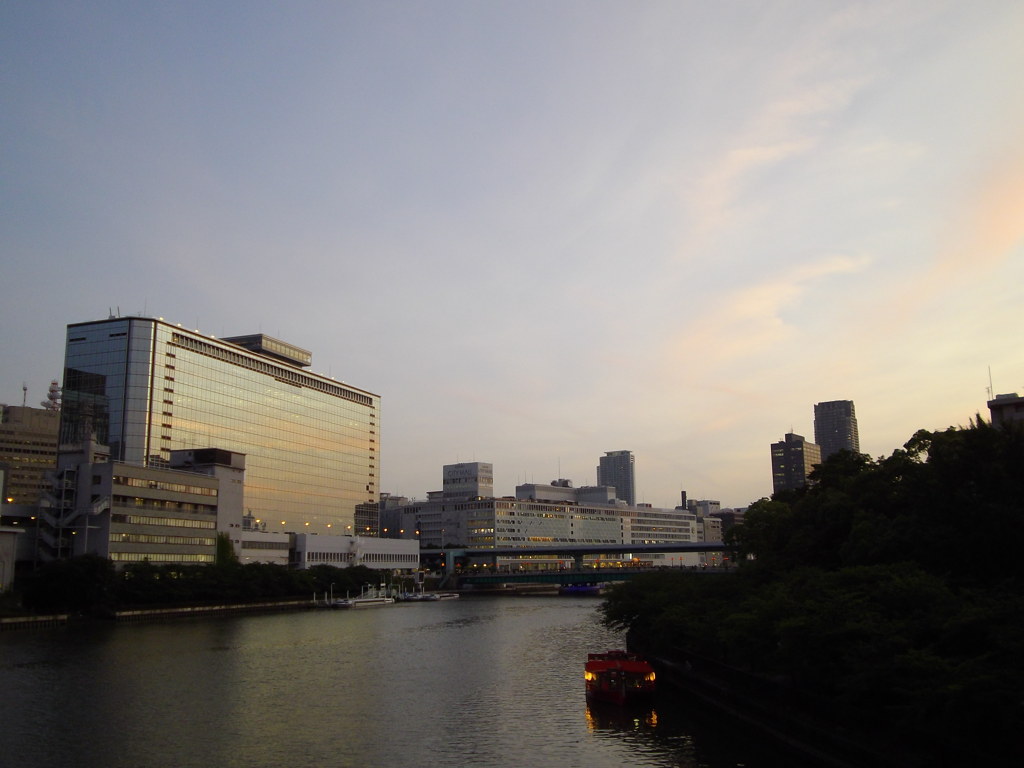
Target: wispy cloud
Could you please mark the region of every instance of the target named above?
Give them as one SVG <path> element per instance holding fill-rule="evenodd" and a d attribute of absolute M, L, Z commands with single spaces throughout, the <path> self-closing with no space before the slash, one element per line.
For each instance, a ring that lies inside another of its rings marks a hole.
<path fill-rule="evenodd" d="M 701 375 L 707 375 L 708 369 L 717 374 L 723 374 L 726 366 L 754 356 L 770 355 L 774 348 L 797 333 L 799 327 L 785 318 L 786 310 L 794 308 L 805 294 L 819 282 L 833 276 L 862 271 L 870 262 L 869 258 L 845 255 L 829 255 L 817 260 L 798 265 L 775 277 L 738 287 L 720 296 L 710 311 L 687 325 L 669 342 L 666 359 L 700 361 Z"/>

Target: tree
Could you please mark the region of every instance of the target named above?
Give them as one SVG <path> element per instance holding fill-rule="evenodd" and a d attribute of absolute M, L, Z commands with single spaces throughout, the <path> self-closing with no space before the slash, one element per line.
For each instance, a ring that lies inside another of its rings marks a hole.
<path fill-rule="evenodd" d="M 215 561 L 218 566 L 233 566 L 239 564 L 239 559 L 228 534 L 224 532 L 219 532 L 216 538 L 216 559 Z"/>
<path fill-rule="evenodd" d="M 851 723 L 865 712 L 877 712 L 882 719 L 870 727 L 891 727 L 951 755 L 970 754 L 978 763 L 1024 753 L 1024 704 L 1020 697 L 1024 682 L 1024 571 L 1016 554 L 1024 544 L 1024 432 L 1016 426 L 995 428 L 978 417 L 968 428 L 916 432 L 903 448 L 875 461 L 861 454 L 838 453 L 816 469 L 809 487 L 754 502 L 729 536 L 739 548 L 740 567 L 735 574 L 703 578 L 679 573 L 653 574 L 613 590 L 602 608 L 606 624 L 625 629 L 648 650 L 658 654 L 699 654 L 764 679 L 783 679 L 814 708 L 824 702 L 840 709 Z"/>

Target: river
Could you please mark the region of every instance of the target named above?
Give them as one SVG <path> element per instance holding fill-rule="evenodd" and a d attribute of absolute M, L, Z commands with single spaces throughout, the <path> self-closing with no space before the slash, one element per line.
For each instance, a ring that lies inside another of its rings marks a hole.
<path fill-rule="evenodd" d="M 599 625 L 595 598 L 478 598 L 343 611 L 319 611 L 3 633 L 0 637 L 0 765 L 29 767 L 138 768 L 325 766 L 329 767 L 510 766 L 722 768 L 779 765 L 765 747 L 748 743 L 710 716 L 693 711 L 678 695 L 662 689 L 653 708 L 635 713 L 586 706 L 581 669 L 587 652 L 623 646 L 622 636 Z"/>

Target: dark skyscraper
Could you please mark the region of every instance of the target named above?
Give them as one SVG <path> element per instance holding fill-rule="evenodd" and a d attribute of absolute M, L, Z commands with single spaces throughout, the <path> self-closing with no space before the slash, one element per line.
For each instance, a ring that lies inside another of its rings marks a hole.
<path fill-rule="evenodd" d="M 814 466 L 821 463 L 821 451 L 817 444 L 807 442 L 803 436 L 787 432 L 783 440 L 771 445 L 771 451 L 774 492 L 796 489 L 806 485 L 808 476 L 813 470 Z"/>
<path fill-rule="evenodd" d="M 820 402 L 814 406 L 814 427 L 815 441 L 821 450 L 821 460 L 823 461 L 833 454 L 841 450 L 860 452 L 858 427 L 853 401 L 845 400 Z"/>
<path fill-rule="evenodd" d="M 619 451 L 606 452 L 605 456 L 601 457 L 597 469 L 597 486 L 613 486 L 616 490 L 616 497 L 627 502 L 629 506 L 635 506 L 636 499 L 635 490 L 634 459 L 632 452 L 623 450 Z"/>

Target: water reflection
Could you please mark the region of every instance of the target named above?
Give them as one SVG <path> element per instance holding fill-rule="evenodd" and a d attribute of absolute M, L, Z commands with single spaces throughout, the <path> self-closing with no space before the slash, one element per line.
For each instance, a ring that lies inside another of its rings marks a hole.
<path fill-rule="evenodd" d="M 671 696 L 656 698 L 653 706 L 637 710 L 587 704 L 582 669 L 589 651 L 622 646 L 623 637 L 599 625 L 594 602 L 584 598 L 530 599 L 480 598 L 427 604 L 413 603 L 362 612 L 319 612 L 0 635 L 0 688 L 6 696 L 3 760 L 18 765 L 100 768 L 211 766 L 269 768 L 297 763 L 331 766 L 471 765 L 478 768 L 532 765 L 657 768 L 757 766 L 749 754 L 732 751 L 733 737 L 695 735 L 694 724 Z"/>
<path fill-rule="evenodd" d="M 588 727 L 592 732 L 601 731 L 637 732 L 644 731 L 652 731 L 657 728 L 658 722 L 657 711 L 652 707 L 623 707 L 610 704 L 602 704 L 594 702 L 588 702 L 586 706 L 586 719 Z"/>

